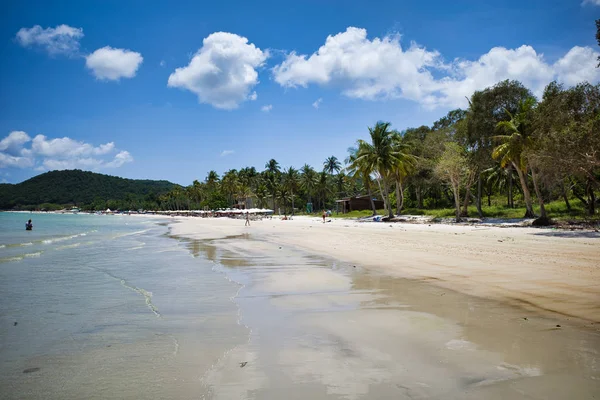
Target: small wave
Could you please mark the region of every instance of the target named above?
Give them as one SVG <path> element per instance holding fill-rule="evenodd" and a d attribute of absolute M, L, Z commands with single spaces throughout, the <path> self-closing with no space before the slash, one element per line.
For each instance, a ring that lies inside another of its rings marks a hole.
<path fill-rule="evenodd" d="M 120 281 L 121 285 L 143 296 L 146 304 L 149 309 L 154 313 L 156 317 L 162 317 L 158 309 L 152 302 L 152 292 L 146 290 L 130 284 L 125 280 L 121 278 L 114 275 L 109 272 L 100 269 L 92 268 L 103 273 L 107 275 L 116 280 Z"/>
<path fill-rule="evenodd" d="M 0 249 L 3 248 L 7 247 L 5 246 L 7 245 L 0 245 Z"/>
<path fill-rule="evenodd" d="M 73 248 L 75 248 L 81 245 L 81 243 L 79 242 L 76 243 L 67 245 L 60 246 L 55 249 L 58 250 L 63 250 Z"/>
<path fill-rule="evenodd" d="M 21 246 L 30 246 L 34 244 L 31 242 L 26 242 L 28 243 L 24 243 L 18 244 Z"/>
<path fill-rule="evenodd" d="M 24 257 L 29 258 L 36 257 L 40 257 L 42 253 L 42 251 L 37 251 L 39 252 L 29 253 L 24 254 Z"/>
<path fill-rule="evenodd" d="M 142 230 L 128 233 L 120 234 L 118 234 L 112 237 L 112 239 L 114 239 L 128 236 L 132 236 L 142 234 L 149 231 L 151 229 L 146 229 Z"/>
<path fill-rule="evenodd" d="M 19 255 L 21 256 L 17 256 L 2 258 L 0 258 L 0 263 L 6 263 L 10 262 L 19 261 L 23 260 L 25 256 L 23 255 Z"/>
<path fill-rule="evenodd" d="M 81 233 L 79 234 L 71 235 L 42 240 L 41 242 L 44 244 L 50 244 L 54 243 L 73 239 L 79 237 L 87 236 L 87 233 Z"/>
<path fill-rule="evenodd" d="M 125 251 L 130 251 L 142 249 L 146 246 L 145 245 L 142 245 L 138 246 L 125 249 Z"/>

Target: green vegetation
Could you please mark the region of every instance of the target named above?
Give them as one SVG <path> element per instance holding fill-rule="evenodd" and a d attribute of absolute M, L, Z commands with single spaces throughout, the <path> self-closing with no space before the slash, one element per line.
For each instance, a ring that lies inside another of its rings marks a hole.
<path fill-rule="evenodd" d="M 156 209 L 160 207 L 159 197 L 178 186 L 168 181 L 138 180 L 127 179 L 78 170 L 48 172 L 37 176 L 18 184 L 0 184 L 0 209 L 46 210 L 50 211 L 75 206 L 88 210 L 123 209 Z"/>
<path fill-rule="evenodd" d="M 586 207 L 577 198 L 570 203 L 571 209 L 569 210 L 563 201 L 559 200 L 546 204 L 546 209 L 550 217 L 557 221 L 590 221 L 585 212 Z M 487 218 L 512 219 L 518 219 L 522 218 L 527 208 L 523 205 L 516 208 L 507 207 L 506 205 L 495 205 L 488 207 L 483 205 L 484 216 Z M 404 210 L 404 215 L 420 215 L 435 218 L 455 218 L 455 208 L 424 209 L 410 208 Z M 363 210 L 359 211 L 353 211 L 345 214 L 333 212 L 331 218 L 360 218 L 371 217 L 373 214 L 371 210 Z M 477 208 L 473 205 L 468 208 L 469 215 L 477 215 Z M 386 210 L 376 210 L 380 214 L 384 214 Z M 314 213 L 313 216 L 320 218 L 321 214 Z M 539 211 L 535 206 L 533 211 Z"/>

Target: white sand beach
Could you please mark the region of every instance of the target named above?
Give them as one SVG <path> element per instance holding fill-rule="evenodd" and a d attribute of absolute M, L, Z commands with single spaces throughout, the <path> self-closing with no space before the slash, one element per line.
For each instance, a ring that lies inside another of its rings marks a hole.
<path fill-rule="evenodd" d="M 236 347 L 204 374 L 202 380 L 210 399 L 254 398 L 261 399 L 350 399 L 385 398 L 412 399 L 537 399 L 592 398 L 600 392 L 599 348 L 600 338 L 599 234 L 592 231 L 567 231 L 477 226 L 368 223 L 335 219 L 325 224 L 317 218 L 297 217 L 292 220 L 264 219 L 244 228 L 244 221 L 231 219 L 172 218 L 171 234 L 188 239 L 192 253 L 219 264 L 229 277 L 243 286 L 234 300 L 240 309 L 240 321 L 250 332 L 248 343 Z"/>
<path fill-rule="evenodd" d="M 252 222 L 251 227 L 244 227 L 244 221 L 224 218 L 174 218 L 178 223 L 172 225 L 172 234 L 195 239 L 215 239 L 250 233 L 255 240 L 298 248 L 313 254 L 329 257 L 362 269 L 376 270 L 390 276 L 416 279 L 471 295 L 498 300 L 533 311 L 560 315 L 592 323 L 600 323 L 600 233 L 592 230 L 568 230 L 466 225 L 382 223 L 367 223 L 341 219 L 334 219 L 324 224 L 320 218 L 298 217 L 285 221 L 275 218 Z M 260 251 L 255 245 L 241 241 L 234 244 L 241 253 L 252 254 Z M 312 284 L 318 286 L 324 284 L 316 277 Z"/>

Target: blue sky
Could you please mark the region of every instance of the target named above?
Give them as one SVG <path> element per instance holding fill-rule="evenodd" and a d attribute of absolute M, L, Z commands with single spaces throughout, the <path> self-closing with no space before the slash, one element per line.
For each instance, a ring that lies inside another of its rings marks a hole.
<path fill-rule="evenodd" d="M 464 97 L 506 78 L 521 80 L 537 94 L 554 78 L 569 86 L 583 80 L 600 82 L 600 70 L 595 67 L 599 49 L 595 42 L 595 19 L 600 18 L 600 0 L 496 1 L 489 5 L 473 1 L 377 1 L 302 1 L 291 6 L 279 1 L 247 2 L 200 2 L 94 1 L 19 1 L 3 7 L 0 29 L 0 181 L 16 183 L 50 169 L 79 168 L 131 178 L 164 179 L 186 185 L 194 179 L 203 180 L 208 171 L 253 166 L 262 171 L 267 160 L 274 157 L 283 166 L 301 167 L 306 162 L 320 169 L 324 159 L 332 154 L 343 160 L 348 147 L 368 134 L 367 127 L 379 120 L 391 121 L 396 130 L 431 123 L 451 109 L 466 106 Z"/>

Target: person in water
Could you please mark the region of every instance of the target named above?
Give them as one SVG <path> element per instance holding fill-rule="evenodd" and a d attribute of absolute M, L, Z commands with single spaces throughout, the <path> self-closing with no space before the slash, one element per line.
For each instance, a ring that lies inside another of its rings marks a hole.
<path fill-rule="evenodd" d="M 33 226 L 32 224 L 32 220 L 30 218 L 26 224 L 26 230 L 32 230 Z"/>

